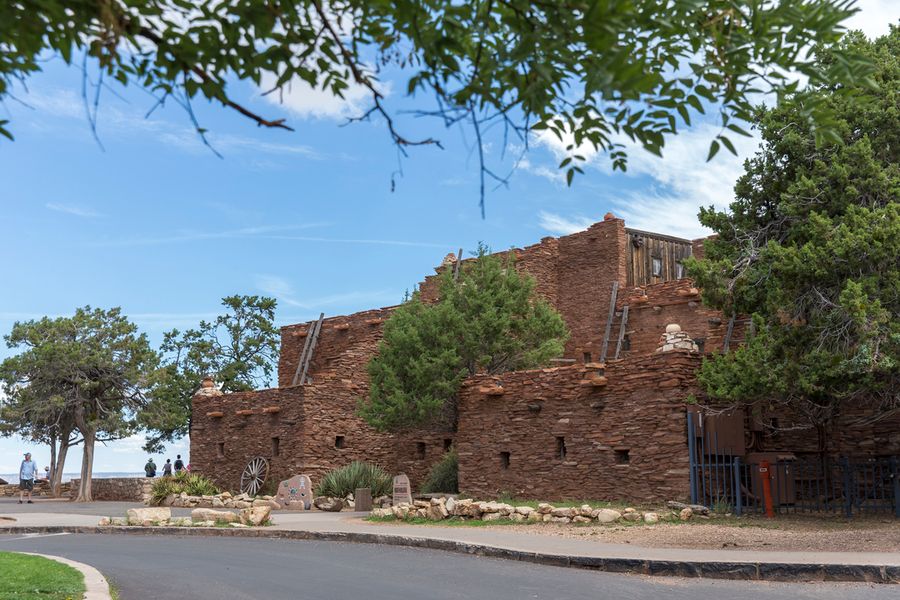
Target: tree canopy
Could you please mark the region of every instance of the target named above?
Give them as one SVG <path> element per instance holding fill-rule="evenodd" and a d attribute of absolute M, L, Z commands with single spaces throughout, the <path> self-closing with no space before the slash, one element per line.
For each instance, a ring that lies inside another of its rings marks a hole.
<path fill-rule="evenodd" d="M 101 91 L 109 81 L 142 86 L 163 102 L 171 98 L 185 108 L 201 136 L 205 130 L 194 116 L 190 101 L 199 97 L 214 101 L 266 127 L 292 129 L 282 117 L 261 117 L 239 98 L 235 82 L 243 79 L 276 96 L 301 82 L 341 97 L 353 86 L 368 94 L 370 108 L 355 118 L 381 117 L 398 148 L 441 143 L 436 138 L 412 138 L 403 133 L 385 103 L 386 78 L 400 78 L 402 91 L 425 96 L 420 113 L 470 127 L 478 143 L 482 179 L 496 175 L 484 165 L 482 134 L 490 126 L 500 126 L 527 146 L 529 132 L 542 129 L 573 137 L 562 165 L 571 181 L 584 157 L 578 149 L 588 145 L 608 152 L 615 168 L 625 169 L 627 157 L 622 141 L 628 139 L 657 154 L 681 122 L 689 125 L 691 116 L 714 106 L 723 130 L 711 144 L 711 155 L 722 146 L 733 150 L 728 135 L 745 133 L 738 123 L 751 119 L 753 102 L 760 93 L 780 93 L 797 89 L 796 73 L 815 84 L 851 82 L 867 74 L 866 64 L 842 49 L 830 63 L 816 62 L 808 54 L 815 45 L 833 45 L 843 33 L 841 23 L 856 11 L 851 0 L 578 0 L 564 3 L 523 0 L 400 0 L 269 0 L 203 0 L 23 0 L 0 4 L 0 101 L 13 95 L 13 84 L 41 70 L 49 52 L 84 68 L 86 89 L 90 69 L 95 88 L 83 90 L 87 112 L 94 122 Z M 831 127 L 823 106 L 809 105 L 795 115 L 820 134 Z M 0 121 L 0 133 L 11 137 L 8 121 Z"/>
<path fill-rule="evenodd" d="M 22 352 L 3 361 L 0 372 L 14 404 L 26 412 L 12 412 L 14 419 L 23 414 L 35 427 L 53 420 L 62 429 L 65 423 L 72 423 L 82 436 L 84 448 L 78 501 L 90 501 L 94 445 L 96 441 L 118 439 L 131 434 L 136 428 L 135 416 L 144 403 L 150 373 L 156 367 L 157 355 L 151 348 L 145 335 L 137 333 L 137 328 L 115 308 L 109 310 L 93 309 L 88 306 L 76 310 L 72 317 L 47 318 L 15 323 L 5 342 L 11 348 L 21 348 Z M 58 463 L 57 470 L 61 473 L 63 465 Z M 60 439 L 68 443 L 68 435 Z"/>
<path fill-rule="evenodd" d="M 145 449 L 149 452 L 160 452 L 166 444 L 190 434 L 191 400 L 205 376 L 211 376 L 224 392 L 251 390 L 268 385 L 278 357 L 279 333 L 274 324 L 276 300 L 268 297 L 234 295 L 222 299 L 222 306 L 228 311 L 211 321 L 201 321 L 198 327 L 183 332 L 175 329 L 165 333 L 160 348 L 162 355 L 162 366 L 153 375 L 149 401 L 139 415 L 140 425 L 149 432 Z"/>
<path fill-rule="evenodd" d="M 832 110 L 839 140 L 818 147 L 798 101 L 790 99 L 774 108 L 760 110 L 756 121 L 764 142 L 761 151 L 746 163 L 746 172 L 735 185 L 736 198 L 728 211 L 702 210 L 699 220 L 718 234 L 706 242 L 706 258 L 691 265 L 690 272 L 702 286 L 705 301 L 732 314 L 753 314 L 754 328 L 743 348 L 705 361 L 699 380 L 713 398 L 754 404 L 785 403 L 806 417 L 811 425 L 824 425 L 836 417 L 847 404 L 873 409 L 877 416 L 900 406 L 900 187 L 900 29 L 892 27 L 889 34 L 870 43 L 861 35 L 850 35 L 835 52 L 822 51 L 817 59 L 825 66 L 836 61 L 845 48 L 861 53 L 874 64 L 878 90 L 858 89 L 859 98 L 854 102 L 824 85 L 803 102 L 816 101 Z"/>
<path fill-rule="evenodd" d="M 480 246 L 474 260 L 462 263 L 456 278 L 448 268 L 441 275 L 439 301 L 431 304 L 423 302 L 418 293 L 394 311 L 384 325 L 384 335 L 377 353 L 369 363 L 370 397 L 360 402 L 360 413 L 369 424 L 380 430 L 400 430 L 421 425 L 438 424 L 455 426 L 457 393 L 464 378 L 479 373 L 499 373 L 543 365 L 550 359 L 561 355 L 568 331 L 562 318 L 546 301 L 536 295 L 534 278 L 516 271 L 513 253 L 508 253 L 503 257 L 491 255 L 486 247 Z"/>

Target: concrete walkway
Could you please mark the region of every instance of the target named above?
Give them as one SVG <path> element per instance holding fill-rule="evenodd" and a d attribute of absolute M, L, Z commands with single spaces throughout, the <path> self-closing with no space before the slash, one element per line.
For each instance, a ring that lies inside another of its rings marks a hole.
<path fill-rule="evenodd" d="M 277 511 L 273 513 L 274 525 L 260 530 L 234 530 L 215 533 L 226 534 L 256 531 L 260 535 L 300 537 L 304 531 L 313 536 L 345 534 L 346 541 L 364 541 L 402 545 L 425 545 L 429 547 L 454 546 L 479 553 L 478 548 L 488 547 L 510 552 L 510 556 L 532 555 L 582 559 L 588 562 L 593 559 L 629 562 L 637 561 L 686 564 L 723 565 L 741 563 L 782 567 L 786 565 L 813 567 L 829 566 L 850 568 L 859 566 L 880 567 L 882 573 L 889 571 L 887 580 L 900 576 L 900 553 L 823 551 L 813 552 L 759 551 L 754 550 L 651 548 L 627 544 L 614 544 L 582 539 L 463 526 L 449 527 L 443 526 L 370 523 L 363 520 L 365 513 L 342 513 Z M 123 502 L 98 502 L 87 504 L 53 501 L 40 501 L 30 506 L 0 502 L 0 532 L 4 528 L 95 527 L 100 516 L 124 516 L 126 509 L 143 505 Z M 173 517 L 190 515 L 190 509 L 173 509 Z M 177 532 L 170 527 L 166 533 Z M 191 535 L 203 532 L 191 530 Z"/>

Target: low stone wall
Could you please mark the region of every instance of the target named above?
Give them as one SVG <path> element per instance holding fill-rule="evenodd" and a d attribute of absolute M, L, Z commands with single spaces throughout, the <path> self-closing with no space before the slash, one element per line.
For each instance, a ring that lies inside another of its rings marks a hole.
<path fill-rule="evenodd" d="M 32 493 L 33 497 L 51 497 L 50 488 L 49 483 L 45 480 L 37 480 Z M 7 484 L 5 485 L 0 485 L 0 497 L 10 497 L 17 496 L 20 490 L 18 484 Z M 70 482 L 61 483 L 60 497 L 67 497 L 70 493 Z"/>
<path fill-rule="evenodd" d="M 92 494 L 93 500 L 108 501 L 122 501 L 145 502 L 150 498 L 153 478 L 93 478 L 92 483 Z M 71 490 L 70 495 L 74 498 L 80 485 L 80 479 L 73 479 L 71 483 Z"/>

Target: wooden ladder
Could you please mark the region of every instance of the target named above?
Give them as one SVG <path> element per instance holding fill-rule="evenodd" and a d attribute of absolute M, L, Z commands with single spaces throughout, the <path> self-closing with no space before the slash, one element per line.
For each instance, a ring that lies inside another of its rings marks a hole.
<path fill-rule="evenodd" d="M 324 318 L 324 313 L 320 313 L 320 316 L 317 321 L 313 322 L 307 330 L 307 334 L 303 349 L 300 356 L 294 376 L 292 381 L 292 385 L 303 385 L 308 383 L 307 376 L 309 366 L 321 329 Z"/>
<path fill-rule="evenodd" d="M 616 306 L 619 283 L 615 280 L 612 285 L 608 315 L 599 361 L 601 363 L 606 361 L 613 324 L 616 314 Z M 621 352 L 627 325 L 629 310 L 629 305 L 624 305 L 622 312 L 616 344 L 614 359 L 619 359 Z"/>

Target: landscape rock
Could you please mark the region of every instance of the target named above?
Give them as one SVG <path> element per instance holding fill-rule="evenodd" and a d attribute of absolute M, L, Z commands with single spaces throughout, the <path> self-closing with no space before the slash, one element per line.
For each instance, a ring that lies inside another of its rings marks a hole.
<path fill-rule="evenodd" d="M 110 525 L 115 526 L 124 526 L 128 525 L 128 521 L 127 518 L 123 517 L 113 517 L 111 520 Z"/>
<path fill-rule="evenodd" d="M 448 497 L 445 503 L 446 510 L 449 514 L 454 515 L 455 513 L 455 509 L 457 504 L 457 500 L 453 497 Z"/>
<path fill-rule="evenodd" d="M 592 511 L 592 517 L 601 523 L 613 523 L 621 519 L 623 515 L 620 512 L 613 509 L 603 508 Z"/>
<path fill-rule="evenodd" d="M 487 513 L 483 514 L 482 519 L 484 521 L 493 521 L 501 519 L 501 516 L 499 512 L 489 512 L 491 513 Z"/>
<path fill-rule="evenodd" d="M 527 506 L 519 506 L 515 508 L 515 512 L 526 517 L 537 511 L 531 507 Z"/>
<path fill-rule="evenodd" d="M 553 510 L 553 506 L 547 503 L 539 503 L 537 509 L 540 514 L 549 514 Z"/>
<path fill-rule="evenodd" d="M 693 510 L 689 507 L 684 507 L 679 513 L 679 518 L 683 521 L 687 521 L 691 519 L 693 515 Z"/>
<path fill-rule="evenodd" d="M 372 508 L 371 515 L 375 517 L 382 518 L 386 517 L 393 516 L 392 508 Z"/>
<path fill-rule="evenodd" d="M 536 511 L 534 511 L 528 515 L 527 516 L 527 521 L 530 522 L 539 522 L 543 520 L 543 515 Z"/>
<path fill-rule="evenodd" d="M 681 511 L 686 508 L 690 508 L 693 514 L 698 515 L 709 515 L 710 509 L 704 505 L 688 504 L 676 501 L 670 501 L 666 503 L 668 507 L 676 511 Z"/>
<path fill-rule="evenodd" d="M 570 517 L 564 516 L 551 516 L 550 522 L 561 523 L 570 523 L 571 521 Z"/>
<path fill-rule="evenodd" d="M 520 513 L 516 512 L 510 514 L 508 518 L 516 522 L 521 522 L 526 520 L 526 516 Z"/>
<path fill-rule="evenodd" d="M 223 511 L 207 508 L 194 508 L 191 513 L 191 519 L 194 521 L 207 521 L 209 520 L 229 523 L 239 521 L 239 516 L 235 513 L 228 511 Z"/>
<path fill-rule="evenodd" d="M 580 516 L 590 517 L 593 511 L 592 507 L 586 504 L 585 504 L 580 507 Z"/>
<path fill-rule="evenodd" d="M 622 515 L 622 519 L 626 521 L 633 522 L 640 521 L 642 517 L 641 514 L 635 511 L 630 512 L 624 512 Z"/>
<path fill-rule="evenodd" d="M 427 517 L 429 520 L 438 521 L 446 518 L 449 514 L 444 503 L 440 502 L 441 503 L 432 503 L 426 510 Z"/>
<path fill-rule="evenodd" d="M 251 508 L 243 509 L 240 514 L 240 522 L 246 525 L 259 526 L 268 521 L 272 510 L 270 506 L 257 506 Z"/>
<path fill-rule="evenodd" d="M 98 521 L 98 526 L 102 527 L 111 525 L 111 519 L 108 517 L 103 517 Z"/>
<path fill-rule="evenodd" d="M 153 522 L 165 521 L 171 518 L 171 509 L 168 507 L 150 507 L 146 508 L 133 508 L 127 510 L 126 515 L 129 524 L 141 524 L 148 521 Z"/>
<path fill-rule="evenodd" d="M 659 515 L 654 512 L 648 512 L 643 514 L 643 519 L 646 524 L 655 524 L 659 522 Z"/>
<path fill-rule="evenodd" d="M 314 502 L 313 502 L 316 508 L 323 511 L 330 512 L 338 512 L 342 510 L 344 504 L 342 499 L 332 497 L 322 496 L 315 498 Z"/>
<path fill-rule="evenodd" d="M 575 516 L 579 514 L 579 509 L 571 508 L 553 508 L 550 513 L 554 517 L 563 517 L 570 518 Z"/>
<path fill-rule="evenodd" d="M 572 518 L 572 522 L 575 523 L 589 523 L 591 522 L 591 518 L 586 516 L 579 515 Z"/>

